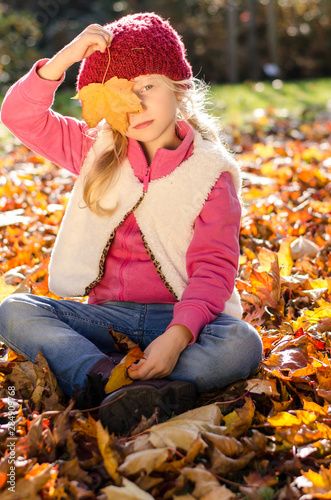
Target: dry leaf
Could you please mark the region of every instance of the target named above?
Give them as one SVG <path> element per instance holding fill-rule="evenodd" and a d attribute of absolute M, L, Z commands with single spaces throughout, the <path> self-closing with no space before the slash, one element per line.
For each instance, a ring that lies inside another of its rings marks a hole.
<path fill-rule="evenodd" d="M 113 480 L 116 485 L 121 485 L 121 477 L 117 471 L 118 467 L 119 454 L 115 449 L 110 436 L 107 429 L 103 428 L 103 427 L 99 419 L 96 424 L 98 445 L 103 458 L 105 467 L 108 473 Z"/>
<path fill-rule="evenodd" d="M 140 100 L 132 90 L 134 83 L 124 79 L 114 77 L 103 83 L 92 83 L 82 88 L 79 92 L 76 97 L 82 101 L 82 117 L 90 127 L 96 127 L 99 122 L 103 119 L 116 130 L 123 134 L 125 133 L 129 125 L 128 114 L 135 113 L 139 113 L 143 111 Z"/>
<path fill-rule="evenodd" d="M 149 474 L 153 471 L 158 470 L 159 466 L 168 460 L 172 457 L 171 453 L 168 448 L 159 448 L 155 449 L 145 450 L 139 452 L 133 453 L 127 456 L 124 462 L 118 467 L 118 471 L 125 476 L 132 476 L 138 473 L 143 474 Z"/>
<path fill-rule="evenodd" d="M 243 407 L 236 410 L 229 414 L 224 417 L 226 428 L 225 434 L 229 435 L 236 438 L 241 436 L 246 433 L 250 426 L 252 422 L 254 416 L 255 410 L 255 406 L 250 398 L 246 398 L 246 401 Z"/>
<path fill-rule="evenodd" d="M 135 345 L 122 360 L 119 364 L 115 366 L 107 383 L 105 389 L 106 394 L 111 393 L 124 386 L 132 383 L 134 381 L 128 376 L 127 372 L 128 368 L 135 362 L 143 358 L 144 354 L 141 350 L 138 345 Z"/>
<path fill-rule="evenodd" d="M 106 495 L 106 500 L 154 500 L 152 496 L 137 486 L 132 482 L 125 478 L 123 478 L 123 487 L 113 486 L 108 486 L 100 490 Z"/>

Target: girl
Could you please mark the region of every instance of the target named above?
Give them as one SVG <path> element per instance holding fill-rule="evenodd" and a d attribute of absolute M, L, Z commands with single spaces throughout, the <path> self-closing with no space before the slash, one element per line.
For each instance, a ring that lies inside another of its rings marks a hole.
<path fill-rule="evenodd" d="M 238 166 L 220 142 L 214 120 L 201 110 L 183 43 L 170 24 L 152 12 L 127 16 L 107 26 L 91 25 L 50 60 L 41 60 L 9 90 L 2 107 L 1 121 L 28 147 L 78 176 L 53 252 L 50 267 L 50 289 L 62 297 L 88 296 L 88 303 L 52 299 L 26 294 L 11 295 L 0 305 L 0 334 L 4 344 L 33 361 L 40 348 L 63 390 L 69 395 L 76 393 L 78 407 L 101 405 L 100 419 L 112 431 L 121 432 L 139 421 L 142 415 L 149 417 L 157 406 L 160 415 L 182 412 L 194 406 L 195 388 L 200 392 L 223 387 L 239 379 L 245 379 L 257 370 L 262 357 L 262 343 L 256 331 L 241 319 L 241 306 L 235 286 L 239 253 L 240 205 L 238 197 L 241 183 Z M 141 112 L 129 113 L 125 133 L 119 133 L 110 119 L 89 132 L 86 122 L 59 115 L 51 110 L 54 92 L 63 80 L 65 71 L 76 61 L 82 61 L 77 82 L 77 90 L 118 77 L 131 83 L 133 93 L 140 100 Z M 129 368 L 128 373 L 133 383 L 105 397 L 103 388 L 119 359 L 108 327 L 125 334 L 144 349 L 144 358 Z"/>

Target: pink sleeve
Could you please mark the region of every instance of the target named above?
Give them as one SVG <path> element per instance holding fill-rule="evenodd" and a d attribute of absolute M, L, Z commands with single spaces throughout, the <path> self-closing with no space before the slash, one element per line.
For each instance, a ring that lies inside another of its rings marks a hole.
<path fill-rule="evenodd" d="M 37 70 L 49 60 L 43 59 L 34 64 L 31 70 L 10 88 L 5 97 L 1 111 L 1 119 L 11 132 L 29 148 L 58 165 L 65 168 L 74 174 L 78 174 L 80 170 L 82 157 L 91 145 L 90 139 L 86 139 L 87 124 L 72 117 L 65 117 L 51 110 L 55 91 L 64 79 L 64 74 L 60 81 L 49 81 L 39 77 Z"/>
<path fill-rule="evenodd" d="M 239 253 L 239 237 L 241 214 L 241 206 L 230 173 L 226 172 L 220 176 L 195 223 L 194 235 L 187 252 L 186 259 L 186 264 L 188 276 L 188 283 L 180 301 L 175 304 L 173 320 L 168 327 L 177 324 L 183 325 L 190 329 L 194 338 L 190 344 L 195 342 L 201 330 L 218 316 L 224 309 L 226 301 L 230 298 L 234 289 L 238 269 Z"/>

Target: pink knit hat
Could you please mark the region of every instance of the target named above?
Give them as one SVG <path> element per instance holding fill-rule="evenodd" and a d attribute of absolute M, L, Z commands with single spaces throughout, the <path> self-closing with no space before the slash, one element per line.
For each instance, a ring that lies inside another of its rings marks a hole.
<path fill-rule="evenodd" d="M 127 16 L 103 27 L 108 30 L 114 35 L 109 51 L 110 55 L 110 63 L 106 76 L 104 77 L 109 60 L 108 49 L 103 53 L 98 51 L 82 61 L 77 80 L 77 90 L 91 83 L 101 83 L 115 76 L 129 80 L 141 75 L 154 74 L 160 74 L 177 81 L 192 78 L 192 69 L 186 58 L 186 51 L 183 43 L 177 32 L 170 26 L 169 22 L 163 19 L 154 13 L 141 13 Z"/>

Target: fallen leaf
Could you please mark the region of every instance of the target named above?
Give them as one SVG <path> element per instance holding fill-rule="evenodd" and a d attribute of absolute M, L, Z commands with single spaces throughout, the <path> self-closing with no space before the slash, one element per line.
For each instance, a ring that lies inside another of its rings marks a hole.
<path fill-rule="evenodd" d="M 96 424 L 97 432 L 97 439 L 99 448 L 104 461 L 105 468 L 112 479 L 117 486 L 121 485 L 122 481 L 118 471 L 117 473 L 118 467 L 119 454 L 115 449 L 110 436 L 107 429 L 103 428 L 103 427 L 99 419 Z M 111 498 L 110 496 L 106 498 Z"/>
<path fill-rule="evenodd" d="M 124 386 L 132 383 L 133 379 L 130 378 L 127 373 L 128 368 L 135 362 L 143 358 L 144 354 L 141 350 L 137 344 L 134 347 L 130 349 L 127 355 L 122 360 L 119 364 L 115 366 L 107 383 L 104 390 L 107 394 L 111 393 Z"/>
<path fill-rule="evenodd" d="M 318 473 L 311 470 L 307 472 L 303 472 L 303 476 L 311 483 L 311 486 L 302 487 L 304 492 L 313 496 L 313 498 L 320 499 L 331 499 L 331 466 L 327 469 L 322 464 L 320 470 Z"/>
<path fill-rule="evenodd" d="M 241 436 L 246 433 L 250 426 L 252 422 L 254 416 L 255 410 L 254 404 L 251 398 L 247 397 L 244 406 L 235 410 L 224 417 L 224 421 L 226 426 L 225 434 L 229 435 L 233 437 L 237 438 Z"/>
<path fill-rule="evenodd" d="M 154 471 L 157 471 L 160 465 L 161 465 L 172 457 L 172 456 L 168 448 L 158 448 L 156 449 L 144 450 L 139 452 L 133 453 L 127 456 L 124 462 L 118 467 L 118 471 L 125 476 L 132 476 L 138 473 L 147 475 Z"/>
<path fill-rule="evenodd" d="M 100 490 L 106 496 L 106 500 L 153 500 L 153 497 L 148 493 L 143 490 L 137 486 L 132 482 L 125 478 L 123 478 L 123 487 L 115 486 L 108 486 Z"/>

